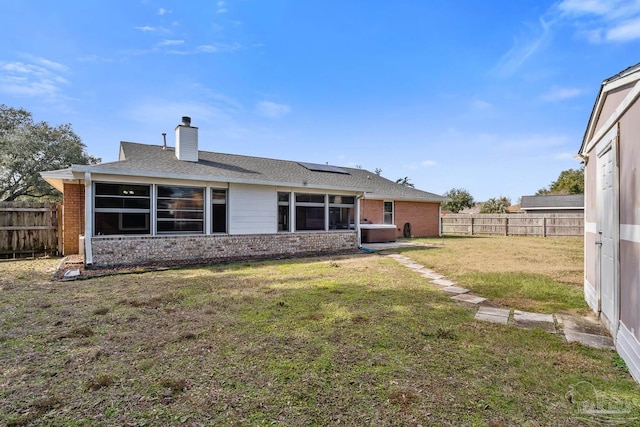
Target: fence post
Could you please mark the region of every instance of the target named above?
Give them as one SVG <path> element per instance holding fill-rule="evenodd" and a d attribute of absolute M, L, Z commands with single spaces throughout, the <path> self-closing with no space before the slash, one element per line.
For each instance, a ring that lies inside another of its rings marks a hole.
<path fill-rule="evenodd" d="M 470 228 L 470 235 L 473 236 L 474 234 L 474 217 L 472 216 L 469 218 L 471 219 Z"/>
<path fill-rule="evenodd" d="M 503 235 L 508 236 L 508 230 L 509 218 L 507 215 L 504 219 L 505 234 Z"/>
<path fill-rule="evenodd" d="M 542 221 L 542 237 L 546 237 L 546 216 L 543 216 Z"/>

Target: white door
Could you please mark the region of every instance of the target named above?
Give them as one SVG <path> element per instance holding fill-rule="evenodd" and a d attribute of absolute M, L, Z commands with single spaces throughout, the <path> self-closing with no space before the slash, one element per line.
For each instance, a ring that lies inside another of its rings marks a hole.
<path fill-rule="evenodd" d="M 617 174 L 615 167 L 615 139 L 604 138 L 598 145 L 597 150 L 597 216 L 597 237 L 599 270 L 597 288 L 600 312 L 603 321 L 614 337 L 617 327 L 617 266 L 618 216 L 616 185 Z"/>

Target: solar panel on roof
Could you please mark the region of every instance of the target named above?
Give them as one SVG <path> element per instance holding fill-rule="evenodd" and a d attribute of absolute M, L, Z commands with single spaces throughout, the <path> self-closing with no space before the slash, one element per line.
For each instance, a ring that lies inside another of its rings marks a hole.
<path fill-rule="evenodd" d="M 301 162 L 299 164 L 307 169 L 312 171 L 323 172 L 343 174 L 349 175 L 349 173 L 343 169 L 339 167 L 330 165 Z"/>

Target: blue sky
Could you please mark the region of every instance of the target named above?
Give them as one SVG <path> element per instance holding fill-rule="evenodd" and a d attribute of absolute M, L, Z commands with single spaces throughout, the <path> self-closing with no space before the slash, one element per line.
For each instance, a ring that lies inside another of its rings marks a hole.
<path fill-rule="evenodd" d="M 117 159 L 119 140 L 162 145 L 162 132 L 167 132 L 169 145 L 174 145 L 174 129 L 183 115 L 192 116 L 192 124 L 199 127 L 201 150 L 381 169 L 382 175 L 392 180 L 408 176 L 417 188 L 441 194 L 454 187 L 467 188 L 478 201 L 505 195 L 516 200 L 550 184 L 562 170 L 580 166 L 572 157 L 577 153 L 599 86 L 604 79 L 640 61 L 640 0 L 486 0 L 310 1 L 290 0 L 156 1 L 31 1 L 2 2 L 0 34 L 0 103 L 32 111 L 34 118 L 54 124 L 71 123 L 91 154 L 109 162 Z"/>

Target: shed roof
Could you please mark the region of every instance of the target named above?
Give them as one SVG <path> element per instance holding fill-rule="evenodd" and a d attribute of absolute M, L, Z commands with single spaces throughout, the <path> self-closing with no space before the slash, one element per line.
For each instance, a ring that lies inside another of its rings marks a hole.
<path fill-rule="evenodd" d="M 570 195 L 549 195 L 527 196 L 523 196 L 521 200 L 520 206 L 522 210 L 533 209 L 531 210 L 540 209 L 580 209 L 584 208 L 584 194 L 572 194 Z"/>

